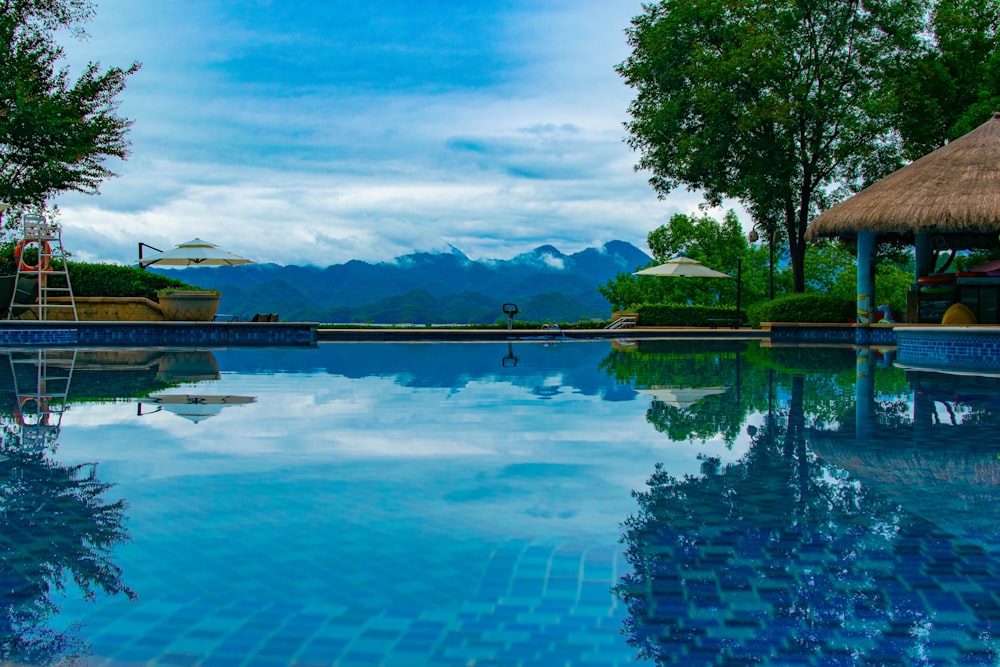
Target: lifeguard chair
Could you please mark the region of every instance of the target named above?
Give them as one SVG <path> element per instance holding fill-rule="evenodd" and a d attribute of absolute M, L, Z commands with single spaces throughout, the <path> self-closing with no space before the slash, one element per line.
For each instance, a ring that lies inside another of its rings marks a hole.
<path fill-rule="evenodd" d="M 60 317 L 56 319 L 78 321 L 78 316 L 68 270 L 67 255 L 62 244 L 60 224 L 47 222 L 42 215 L 26 215 L 23 221 L 23 235 L 15 250 L 15 259 L 17 266 L 14 291 L 8 313 L 8 319 L 18 319 L 26 310 L 37 308 L 37 320 L 49 320 L 54 311 L 62 310 L 68 312 L 68 317 Z M 37 257 L 31 265 L 25 255 L 25 250 L 33 246 L 37 248 Z M 37 306 L 28 301 L 37 296 Z M 63 277 L 61 281 L 52 279 L 58 276 Z M 52 300 L 59 297 L 58 301 Z"/>

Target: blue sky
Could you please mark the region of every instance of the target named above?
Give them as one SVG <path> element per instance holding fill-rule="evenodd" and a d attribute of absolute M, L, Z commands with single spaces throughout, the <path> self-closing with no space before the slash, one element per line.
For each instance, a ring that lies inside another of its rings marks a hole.
<path fill-rule="evenodd" d="M 508 258 L 546 243 L 570 253 L 618 238 L 645 248 L 645 235 L 675 212 L 693 212 L 701 198 L 683 190 L 659 201 L 642 174 L 632 170 L 637 157 L 623 141 L 631 92 L 612 68 L 629 54 L 623 31 L 642 6 L 634 0 L 485 0 L 355 1 L 99 0 L 86 42 L 63 39 L 72 75 L 89 59 L 123 67 L 136 60 L 144 64 L 122 95 L 121 112 L 134 120 L 132 158 L 112 166 L 121 176 L 104 183 L 99 196 L 66 195 L 59 197 L 66 248 L 83 260 L 134 262 L 139 240 L 164 249 L 197 236 L 261 262 L 326 265 L 355 259 L 382 261 L 415 251 L 439 251 L 454 246 L 473 258 Z"/>

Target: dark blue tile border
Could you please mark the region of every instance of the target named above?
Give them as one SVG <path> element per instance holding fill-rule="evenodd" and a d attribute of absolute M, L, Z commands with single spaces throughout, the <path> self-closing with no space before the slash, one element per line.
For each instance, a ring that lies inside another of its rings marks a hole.
<path fill-rule="evenodd" d="M 1000 370 L 1000 327 L 903 327 L 896 330 L 897 358 L 900 363 L 908 365 L 970 370 Z"/>
<path fill-rule="evenodd" d="M 811 325 L 770 323 L 770 340 L 776 343 L 799 343 L 861 345 L 896 345 L 894 327 L 885 325 L 870 326 L 866 325 L 827 325 L 821 324 Z"/>
<path fill-rule="evenodd" d="M 70 345 L 127 347 L 136 346 L 313 346 L 317 340 L 315 323 L 256 323 L 174 322 L 70 322 L 0 322 L 0 345 L 9 346 L 65 346 Z"/>

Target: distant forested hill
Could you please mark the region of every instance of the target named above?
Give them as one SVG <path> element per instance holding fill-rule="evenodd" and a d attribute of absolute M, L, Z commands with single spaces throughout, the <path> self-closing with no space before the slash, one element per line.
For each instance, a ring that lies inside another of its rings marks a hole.
<path fill-rule="evenodd" d="M 596 289 L 621 271 L 631 272 L 649 263 L 650 257 L 628 242 L 612 241 L 598 249 L 591 248 L 567 256 L 548 244 L 509 260 L 471 260 L 459 251 L 438 254 L 419 253 L 398 257 L 395 262 L 371 264 L 355 260 L 326 268 L 261 264 L 227 267 L 197 267 L 174 270 L 156 270 L 206 289 L 218 289 L 222 294 L 219 312 L 250 316 L 256 313 L 278 313 L 283 320 L 330 322 L 413 323 L 491 323 L 506 318 L 501 311 L 502 303 L 516 303 L 520 311 L 518 319 L 533 321 L 572 321 L 610 317 L 610 305 Z"/>

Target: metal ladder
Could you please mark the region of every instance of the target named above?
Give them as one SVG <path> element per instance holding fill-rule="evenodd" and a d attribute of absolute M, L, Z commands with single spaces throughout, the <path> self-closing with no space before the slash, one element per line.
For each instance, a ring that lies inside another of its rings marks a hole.
<path fill-rule="evenodd" d="M 636 317 L 632 316 L 624 316 L 616 319 L 612 322 L 604 327 L 604 329 L 608 329 L 633 328 L 636 324 Z"/>
<path fill-rule="evenodd" d="M 69 406 L 67 398 L 76 358 L 76 350 L 43 349 L 30 351 L 13 351 L 9 357 L 17 401 L 16 420 L 19 429 L 21 446 L 28 451 L 40 451 L 46 448 L 54 450 L 60 431 L 62 416 Z"/>
<path fill-rule="evenodd" d="M 18 264 L 15 280 L 15 291 L 8 313 L 8 319 L 14 319 L 15 305 L 17 298 L 17 287 L 20 283 L 22 276 L 33 279 L 37 285 L 37 320 L 49 320 L 52 310 L 69 309 L 69 317 L 60 319 L 79 320 L 68 270 L 68 257 L 63 246 L 61 236 L 61 226 L 57 223 L 49 223 L 41 215 L 27 215 L 23 222 L 23 237 L 19 245 L 22 251 L 32 244 L 38 248 L 38 257 L 34 266 L 26 264 L 22 257 Z M 63 276 L 65 286 L 53 286 L 51 279 L 57 276 Z M 52 297 L 61 297 L 68 298 L 66 303 L 52 303 Z M 26 307 L 21 303 L 19 311 Z"/>

